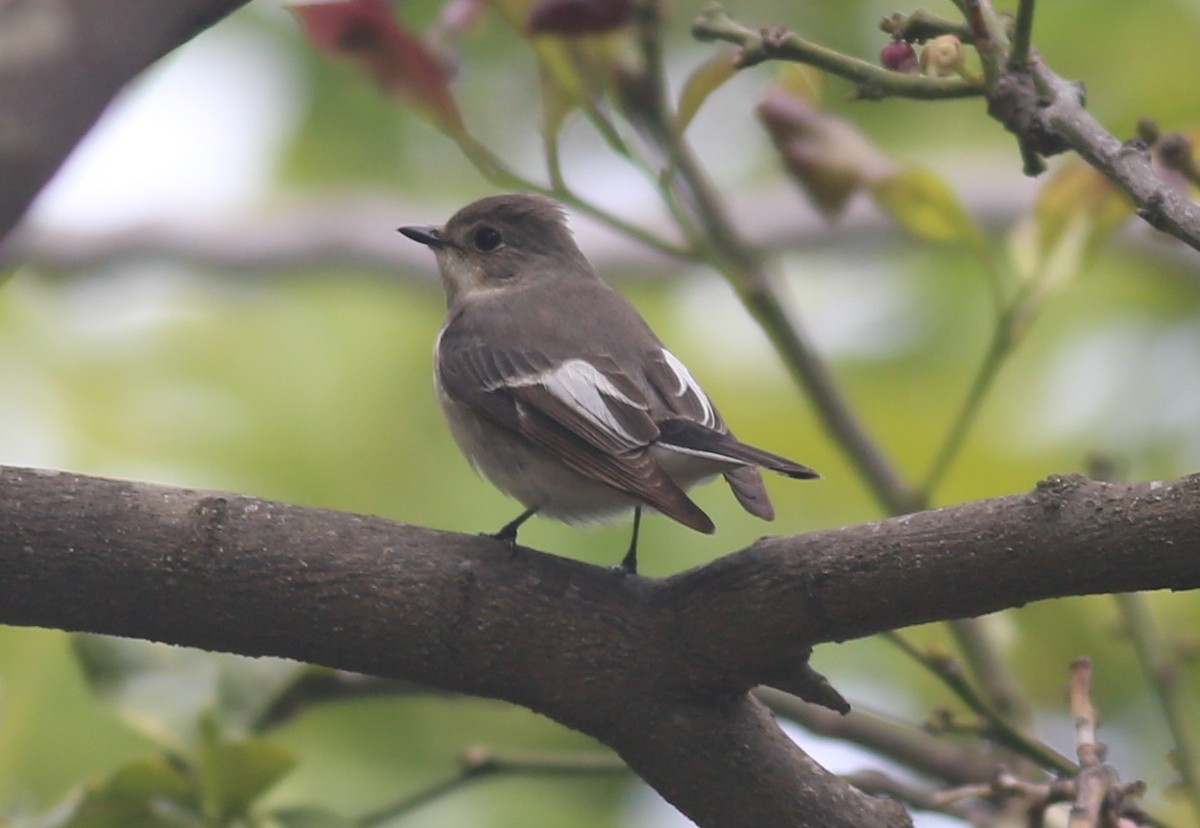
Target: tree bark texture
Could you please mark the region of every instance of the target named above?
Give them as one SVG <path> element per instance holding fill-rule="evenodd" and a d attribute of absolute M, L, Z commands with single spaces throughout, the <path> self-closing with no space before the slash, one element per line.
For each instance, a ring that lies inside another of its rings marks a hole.
<path fill-rule="evenodd" d="M 281 656 L 515 702 L 595 737 L 614 748 L 644 779 L 701 826 L 887 826 L 908 824 L 900 806 L 863 795 L 817 766 L 776 727 L 765 708 L 747 693 L 756 684 L 790 688 L 803 675 L 810 646 L 918 623 L 976 615 L 1057 596 L 1167 588 L 1192 589 L 1200 583 L 1200 477 L 1122 486 L 1073 477 L 1049 478 L 1031 492 L 834 530 L 765 539 L 714 562 L 663 580 L 620 576 L 605 569 L 523 548 L 514 557 L 494 539 L 441 532 L 369 517 L 285 505 L 243 496 L 24 469 L 2 468 L 0 486 L 0 622 L 115 634 L 251 655 Z"/>
<path fill-rule="evenodd" d="M 38 193 L 124 85 L 144 69 L 248 0 L 170 0 L 166 3 L 143 0 L 7 0 L 0 4 L 0 240 L 14 227 Z"/>

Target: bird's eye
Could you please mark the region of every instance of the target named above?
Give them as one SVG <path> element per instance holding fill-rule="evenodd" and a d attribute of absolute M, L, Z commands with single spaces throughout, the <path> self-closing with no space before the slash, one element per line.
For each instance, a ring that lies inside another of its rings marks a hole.
<path fill-rule="evenodd" d="M 478 229 L 474 232 L 473 239 L 474 246 L 481 252 L 490 252 L 500 246 L 502 242 L 501 234 L 493 228 L 484 226 Z"/>

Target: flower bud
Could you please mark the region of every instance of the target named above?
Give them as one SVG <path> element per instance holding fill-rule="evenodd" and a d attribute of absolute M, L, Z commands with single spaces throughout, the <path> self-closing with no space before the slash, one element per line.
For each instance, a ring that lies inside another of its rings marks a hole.
<path fill-rule="evenodd" d="M 906 41 L 897 39 L 890 41 L 880 52 L 880 65 L 887 69 L 907 73 L 916 73 L 919 69 L 919 63 L 917 55 L 912 45 Z"/>
<path fill-rule="evenodd" d="M 965 51 L 961 42 L 956 36 L 948 34 L 935 38 L 927 43 L 922 50 L 920 58 L 920 65 L 925 74 L 935 77 L 946 77 L 960 74 L 964 68 L 965 58 Z"/>
<path fill-rule="evenodd" d="M 886 177 L 895 171 L 895 166 L 850 122 L 823 112 L 778 85 L 769 89 L 757 108 L 757 114 L 776 147 L 787 170 L 823 214 L 832 219 L 842 211 L 850 198 L 866 185 Z"/>

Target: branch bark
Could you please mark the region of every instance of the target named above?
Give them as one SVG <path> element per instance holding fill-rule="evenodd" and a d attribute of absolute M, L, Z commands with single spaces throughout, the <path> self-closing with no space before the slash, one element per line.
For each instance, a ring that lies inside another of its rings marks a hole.
<path fill-rule="evenodd" d="M 1033 50 L 1013 65 L 1004 54 L 993 53 L 1003 32 L 989 3 L 974 3 L 977 14 L 969 17 L 975 43 L 990 77 L 985 88 L 956 79 L 937 79 L 883 70 L 809 44 L 796 34 L 780 28 L 754 30 L 731 19 L 717 3 L 710 4 L 693 24 L 693 33 L 699 40 L 722 40 L 741 49 L 740 68 L 778 58 L 812 65 L 859 83 L 858 97 L 875 98 L 891 95 L 928 99 L 986 94 L 989 114 L 1017 137 L 1029 176 L 1045 171 L 1043 157 L 1074 150 L 1132 199 L 1140 217 L 1155 228 L 1179 239 L 1195 250 L 1200 250 L 1200 206 L 1169 186 L 1155 171 L 1145 147 L 1135 142 L 1120 142 L 1086 111 L 1082 88 L 1056 75 Z M 894 30 L 895 21 L 886 25 Z"/>
<path fill-rule="evenodd" d="M 1104 484 L 1077 477 L 1050 478 L 1030 494 L 994 499 L 842 529 L 761 540 L 737 553 L 665 580 L 617 576 L 603 569 L 524 548 L 515 561 L 497 541 L 245 497 L 50 472 L 2 468 L 0 486 L 0 622 L 109 633 L 252 655 L 282 656 L 519 703 L 608 743 L 642 777 L 701 826 L 905 825 L 900 806 L 867 797 L 821 769 L 776 727 L 765 708 L 747 693 L 754 685 L 786 686 L 804 666 L 809 647 L 910 624 L 968 616 L 1056 596 L 1164 588 L 1192 589 L 1200 583 L 1200 475 L 1168 483 Z"/>
<path fill-rule="evenodd" d="M 146 67 L 246 2 L 242 0 L 174 0 L 162 4 L 141 0 L 10 0 L 0 4 L 0 183 L 0 240 L 13 228 L 37 194 L 123 86 Z"/>

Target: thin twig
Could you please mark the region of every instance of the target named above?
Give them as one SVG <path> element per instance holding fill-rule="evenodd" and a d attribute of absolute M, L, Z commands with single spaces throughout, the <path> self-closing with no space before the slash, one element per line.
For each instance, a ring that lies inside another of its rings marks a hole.
<path fill-rule="evenodd" d="M 1112 135 L 1084 108 L 1080 88 L 1055 75 L 1034 55 L 1029 62 L 1030 73 L 1040 86 L 1050 92 L 1049 104 L 1040 108 L 1040 124 L 1128 195 L 1138 207 L 1138 215 L 1155 228 L 1178 239 L 1200 251 L 1200 205 L 1173 189 L 1157 175 L 1147 151 L 1139 146 L 1123 144 Z"/>
<path fill-rule="evenodd" d="M 647 83 L 654 85 L 642 96 L 654 111 L 642 115 L 657 122 L 654 132 L 667 150 L 680 187 L 702 230 L 700 237 L 706 247 L 704 258 L 722 272 L 773 343 L 794 378 L 803 386 L 828 431 L 845 451 L 883 507 L 892 515 L 911 511 L 915 503 L 910 485 L 902 478 L 861 423 L 800 323 L 791 311 L 763 267 L 761 255 L 746 245 L 732 224 L 720 197 L 683 137 L 673 128 L 674 118 L 667 109 L 660 52 L 653 6 L 643 3 L 641 13 L 651 18 L 641 22 L 645 33 L 641 39 Z"/>
<path fill-rule="evenodd" d="M 574 208 L 655 249 L 675 257 L 690 260 L 696 259 L 695 252 L 657 235 L 589 201 L 582 199 L 569 190 L 550 187 L 531 180 L 514 171 L 483 145 L 468 136 L 456 139 L 467 158 L 486 179 L 500 187 L 522 190 L 556 198 Z"/>
<path fill-rule="evenodd" d="M 822 372 L 824 366 L 801 337 L 779 338 L 777 332 L 799 329 L 779 317 L 787 312 L 781 304 L 752 290 L 743 290 L 743 299 L 810 393 L 827 426 L 843 446 L 847 447 L 857 466 L 885 507 L 894 515 L 928 505 L 933 491 L 958 451 L 1010 349 L 1008 339 L 1014 314 L 1001 319 L 992 345 L 943 446 L 937 454 L 923 487 L 915 493 L 898 477 L 852 419 L 830 378 L 819 373 L 805 375 L 799 372 L 807 368 Z M 756 33 L 732 20 L 718 5 L 709 6 L 693 26 L 693 32 L 699 39 L 722 39 L 742 47 L 742 66 L 773 58 L 798 60 L 859 82 L 860 90 L 877 83 L 893 84 L 898 73 L 883 72 L 888 78 L 879 78 L 880 68 L 812 44 L 794 34 L 780 30 Z M 973 622 L 954 622 L 951 627 L 978 678 L 994 692 L 992 702 L 1017 711 L 1023 709 L 1017 690 L 1008 681 L 1000 691 L 1001 660 L 989 640 Z M 1007 48 L 1007 32 L 991 30 L 1003 27 L 989 4 L 968 3 L 980 27 L 974 39 L 988 48 Z M 888 85 L 882 88 L 888 93 L 930 98 L 926 91 L 915 95 L 914 90 Z M 979 91 L 980 87 L 955 78 L 955 85 Z M 919 86 L 941 79 L 916 78 Z M 760 277 L 750 284 L 764 282 Z"/>
<path fill-rule="evenodd" d="M 1000 655 L 985 619 L 981 618 L 954 619 L 947 624 L 970 668 L 997 714 L 1021 728 L 1030 725 L 1029 710 L 1015 681 L 1011 670 Z"/>
<path fill-rule="evenodd" d="M 974 423 L 985 399 L 1006 359 L 1010 355 L 1012 342 L 1007 324 L 1002 320 L 996 328 L 982 362 L 973 379 L 967 393 L 941 446 L 935 456 L 920 488 L 922 498 L 929 502 L 960 451 L 967 434 Z"/>
<path fill-rule="evenodd" d="M 967 707 L 986 721 L 989 726 L 989 733 L 995 741 L 1035 761 L 1041 766 L 1062 774 L 1074 774 L 1077 770 L 1075 764 L 1043 743 L 1027 736 L 1011 724 L 972 686 L 952 659 L 932 655 L 919 649 L 899 633 L 889 632 L 882 635 L 945 683 Z"/>
<path fill-rule="evenodd" d="M 866 709 L 863 705 L 855 703 L 850 714 L 841 715 L 820 706 L 804 702 L 793 695 L 771 688 L 759 687 L 754 694 L 778 715 L 792 721 L 813 733 L 857 744 L 877 754 L 887 757 L 909 769 L 952 785 L 959 785 L 990 780 L 1000 770 L 997 762 L 974 748 L 941 738 L 917 726 Z"/>
<path fill-rule="evenodd" d="M 356 824 L 358 828 L 376 828 L 485 778 L 501 775 L 546 776 L 586 776 L 630 773 L 628 766 L 613 754 L 595 752 L 581 753 L 496 753 L 481 747 L 473 747 L 464 752 L 460 758 L 459 770 L 454 774 L 430 785 L 400 800 L 361 817 Z"/>
<path fill-rule="evenodd" d="M 1004 71 L 1007 56 L 1009 52 L 1009 37 L 1006 28 L 988 0 L 965 0 L 961 5 L 968 23 L 973 31 L 973 42 L 980 57 L 984 75 L 984 85 L 991 90 Z"/>
<path fill-rule="evenodd" d="M 785 30 L 753 31 L 730 18 L 718 5 L 710 5 L 693 25 L 693 35 L 702 40 L 724 40 L 743 48 L 742 67 L 774 58 L 811 64 L 860 83 L 861 97 L 899 96 L 928 99 L 988 94 L 989 113 L 1017 135 L 1027 174 L 1037 174 L 1046 169 L 1042 156 L 1074 150 L 1127 194 L 1138 207 L 1138 215 L 1161 232 L 1168 233 L 1200 251 L 1200 206 L 1173 189 L 1157 175 L 1143 146 L 1123 145 L 1085 110 L 1081 88 L 1053 73 L 1031 52 L 1023 71 L 1007 70 L 1008 35 L 1002 21 L 986 0 L 957 0 L 975 33 L 974 40 L 985 69 L 985 83 L 979 84 L 956 78 L 930 78 L 889 71 L 814 45 Z"/>
<path fill-rule="evenodd" d="M 1071 677 L 1068 686 L 1068 700 L 1075 728 L 1077 758 L 1081 767 L 1090 767 L 1101 763 L 1103 748 L 1096 741 L 1097 721 L 1095 711 L 1090 699 L 1092 666 L 1091 660 L 1085 657 L 1075 660 L 1071 665 Z"/>
<path fill-rule="evenodd" d="M 1182 787 L 1190 801 L 1200 825 L 1200 748 L 1197 744 L 1196 726 L 1193 718 L 1194 700 L 1187 695 L 1180 679 L 1179 667 L 1154 621 L 1147 597 L 1141 593 L 1122 593 L 1114 596 L 1126 630 L 1142 670 L 1162 709 L 1174 742 L 1175 764 L 1181 776 Z"/>
<path fill-rule="evenodd" d="M 1008 61 L 1009 69 L 1016 69 L 1024 67 L 1028 59 L 1031 47 L 1032 29 L 1036 0 L 1020 0 L 1014 24 Z"/>
<path fill-rule="evenodd" d="M 979 96 L 984 92 L 982 85 L 956 77 L 937 78 L 892 71 L 873 63 L 849 56 L 806 40 L 794 33 L 780 28 L 755 31 L 734 20 L 716 3 L 707 6 L 693 25 L 692 32 L 697 39 L 705 41 L 722 40 L 739 46 L 742 51 L 738 66 L 744 68 L 769 60 L 778 59 L 808 64 L 855 82 L 858 86 L 858 97 L 872 99 L 896 96 L 918 99 L 948 99 Z"/>
<path fill-rule="evenodd" d="M 970 824 L 982 825 L 992 815 L 983 811 L 983 806 L 965 801 L 943 801 L 938 792 L 930 790 L 911 782 L 905 781 L 876 770 L 863 770 L 842 775 L 842 778 L 860 790 L 871 795 L 885 797 L 905 803 L 912 809 L 945 813 L 963 820 Z"/>
<path fill-rule="evenodd" d="M 961 21 L 948 19 L 919 8 L 907 14 L 896 12 L 883 19 L 880 25 L 882 31 L 908 41 L 922 42 L 944 34 L 952 34 L 965 44 L 971 42 L 974 36 L 970 27 Z"/>
<path fill-rule="evenodd" d="M 1072 663 L 1068 692 L 1069 704 L 1075 727 L 1077 756 L 1080 764 L 1080 772 L 1076 794 L 1068 820 L 1068 828 L 1100 828 L 1102 811 L 1108 791 L 1107 780 L 1099 779 L 1094 772 L 1102 768 L 1104 748 L 1096 740 L 1097 720 L 1090 696 L 1090 684 L 1092 664 L 1089 658 L 1080 658 Z"/>

